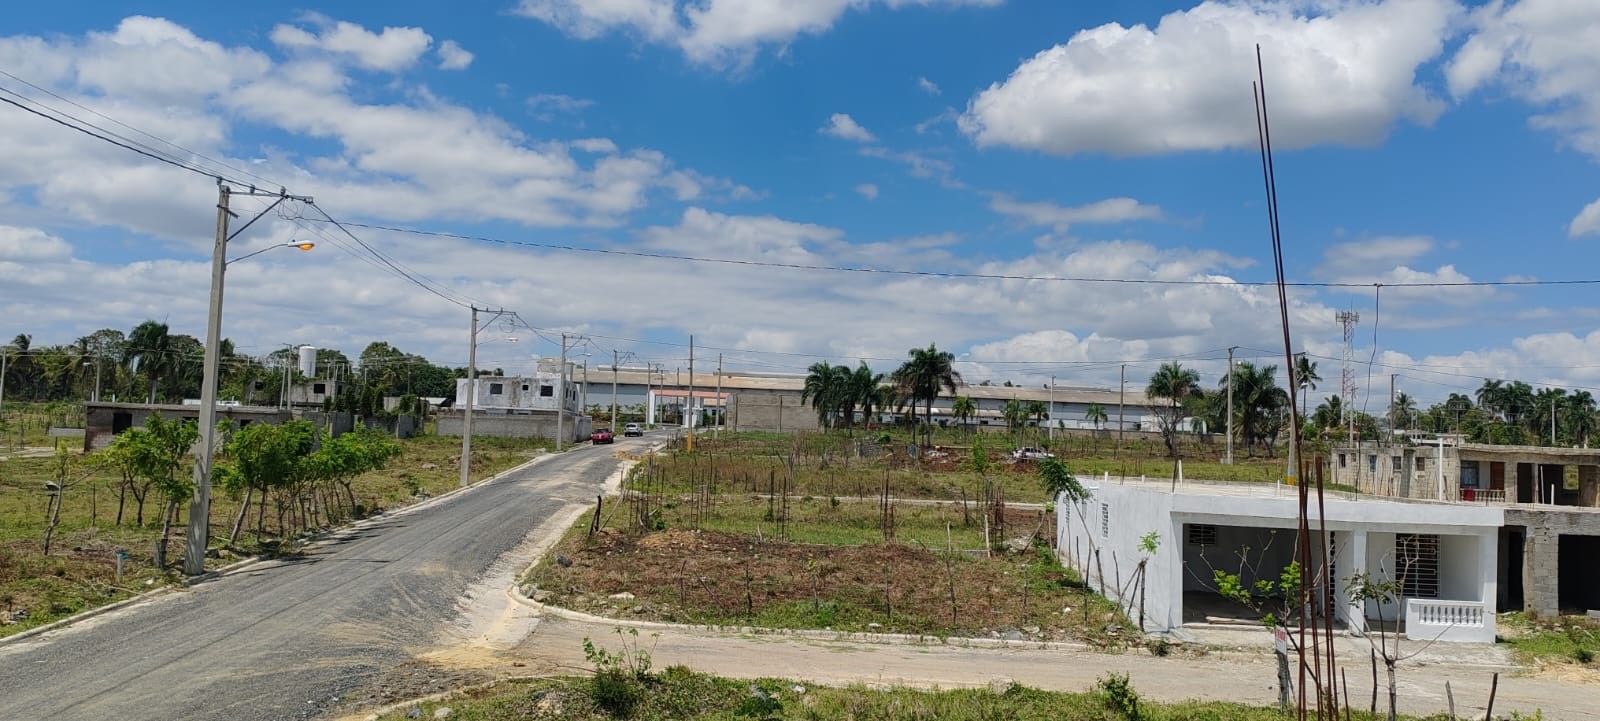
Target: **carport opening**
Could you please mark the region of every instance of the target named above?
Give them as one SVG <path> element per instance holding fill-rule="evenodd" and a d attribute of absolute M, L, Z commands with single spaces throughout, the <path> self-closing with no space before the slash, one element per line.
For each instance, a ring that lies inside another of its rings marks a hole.
<path fill-rule="evenodd" d="M 1582 614 L 1590 610 L 1600 610 L 1600 575 L 1593 571 L 1593 561 L 1600 553 L 1600 536 L 1561 535 L 1559 539 L 1558 576 L 1558 600 L 1562 613 Z"/>
<path fill-rule="evenodd" d="M 1291 529 L 1282 529 L 1187 523 L 1183 525 L 1182 549 L 1184 570 L 1182 607 L 1184 623 L 1223 623 L 1259 620 L 1258 613 L 1246 605 L 1218 594 L 1215 578 L 1218 571 L 1239 576 L 1241 584 L 1251 588 L 1258 580 L 1276 583 L 1285 568 L 1295 559 L 1295 532 Z"/>

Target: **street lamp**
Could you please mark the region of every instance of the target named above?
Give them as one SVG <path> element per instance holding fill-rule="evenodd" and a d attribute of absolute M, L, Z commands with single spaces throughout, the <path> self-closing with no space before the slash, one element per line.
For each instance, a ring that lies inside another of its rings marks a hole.
<path fill-rule="evenodd" d="M 209 308 L 204 350 L 204 359 L 199 418 L 199 453 L 195 465 L 195 487 L 190 509 L 185 545 L 184 572 L 191 576 L 203 574 L 209 531 L 210 487 L 216 435 L 216 405 L 223 293 L 227 265 L 279 247 L 294 247 L 306 252 L 314 247 L 313 243 L 292 241 L 269 246 L 230 261 L 226 258 L 227 244 L 284 201 L 289 199 L 311 204 L 311 197 L 289 195 L 283 190 L 271 193 L 254 188 L 238 191 L 219 181 L 216 230 L 212 259 Z M 229 233 L 229 219 L 238 216 L 229 209 L 230 196 L 235 193 L 249 196 L 274 198 L 273 202 L 235 231 Z"/>

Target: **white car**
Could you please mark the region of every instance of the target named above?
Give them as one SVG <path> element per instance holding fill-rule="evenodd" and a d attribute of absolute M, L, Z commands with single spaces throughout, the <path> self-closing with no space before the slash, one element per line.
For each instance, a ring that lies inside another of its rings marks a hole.
<path fill-rule="evenodd" d="M 1014 460 L 1034 460 L 1051 458 L 1055 458 L 1054 454 L 1038 448 L 1030 447 L 1022 447 L 1013 451 L 1011 455 Z"/>
<path fill-rule="evenodd" d="M 629 423 L 625 425 L 624 437 L 643 436 L 643 430 L 640 424 L 636 423 Z"/>

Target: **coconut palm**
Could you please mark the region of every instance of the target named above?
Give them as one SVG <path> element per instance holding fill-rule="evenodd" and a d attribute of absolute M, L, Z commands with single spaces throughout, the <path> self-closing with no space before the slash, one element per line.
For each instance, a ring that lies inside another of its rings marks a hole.
<path fill-rule="evenodd" d="M 1317 372 L 1318 363 L 1310 360 L 1305 353 L 1301 353 L 1296 359 L 1295 366 L 1295 378 L 1299 392 L 1302 398 L 1302 419 L 1307 415 L 1309 391 L 1317 389 L 1317 383 L 1324 379 Z"/>
<path fill-rule="evenodd" d="M 124 346 L 122 361 L 131 371 L 143 374 L 148 382 L 148 403 L 155 403 L 157 390 L 162 380 L 177 368 L 177 360 L 167 324 L 148 320 L 135 327 L 129 335 Z"/>
<path fill-rule="evenodd" d="M 1565 406 L 1567 394 L 1565 389 L 1553 387 L 1541 388 L 1534 396 L 1532 412 L 1527 416 L 1527 422 L 1535 437 L 1540 438 L 1547 438 L 1551 445 L 1557 444 L 1559 435 L 1552 427 L 1558 420 L 1559 411 Z"/>
<path fill-rule="evenodd" d="M 1489 413 L 1491 417 L 1499 418 L 1505 409 L 1506 389 L 1504 382 L 1496 379 L 1485 379 L 1475 394 L 1477 405 Z"/>
<path fill-rule="evenodd" d="M 926 349 L 916 348 L 908 350 L 908 360 L 890 376 L 899 396 L 914 404 L 920 401 L 924 406 L 925 443 L 931 443 L 931 405 L 943 389 L 953 393 L 961 381 L 960 374 L 953 369 L 954 354 L 940 351 L 931 343 Z"/>
<path fill-rule="evenodd" d="M 843 377 L 838 371 L 843 369 L 845 376 L 849 373 L 848 369 L 841 366 L 833 366 L 824 360 L 813 364 L 809 367 L 802 391 L 802 404 L 809 400 L 817 414 L 819 426 L 832 427 L 840 406 L 840 396 L 847 390 L 841 381 Z"/>
<path fill-rule="evenodd" d="M 962 425 L 970 428 L 970 424 L 976 413 L 976 405 L 970 396 L 961 396 L 954 399 L 952 406 L 952 414 Z"/>
<path fill-rule="evenodd" d="M 1186 413 L 1185 405 L 1190 399 L 1200 395 L 1199 376 L 1195 370 L 1184 368 L 1177 360 L 1163 364 L 1151 378 L 1144 393 L 1151 402 L 1150 411 L 1155 415 L 1166 446 L 1170 456 L 1176 456 L 1175 437 L 1178 423 Z"/>
<path fill-rule="evenodd" d="M 1594 432 L 1596 425 L 1595 400 L 1590 392 L 1585 390 L 1576 390 L 1566 397 L 1564 410 L 1565 424 L 1572 439 L 1586 449 L 1589 437 Z"/>
<path fill-rule="evenodd" d="M 1094 424 L 1097 431 L 1102 430 L 1102 425 L 1108 420 L 1108 416 L 1104 408 L 1099 403 L 1091 403 L 1086 410 L 1084 419 Z"/>
<path fill-rule="evenodd" d="M 1023 424 L 1027 415 L 1025 404 L 1016 399 L 1011 399 L 1005 403 L 1002 414 L 1008 430 L 1014 432 Z"/>
<path fill-rule="evenodd" d="M 845 370 L 843 366 L 837 366 L 835 372 L 845 387 L 841 395 L 842 409 L 847 429 L 853 426 L 856 408 L 860 408 L 862 412 L 863 422 L 870 422 L 875 410 L 880 409 L 884 406 L 884 376 L 880 373 L 874 373 L 863 360 L 854 371 Z"/>
<path fill-rule="evenodd" d="M 1413 426 L 1418 413 L 1418 407 L 1414 398 L 1401 391 L 1396 397 L 1391 410 L 1392 417 L 1391 421 L 1392 427 L 1390 431 L 1401 428 L 1409 428 Z"/>

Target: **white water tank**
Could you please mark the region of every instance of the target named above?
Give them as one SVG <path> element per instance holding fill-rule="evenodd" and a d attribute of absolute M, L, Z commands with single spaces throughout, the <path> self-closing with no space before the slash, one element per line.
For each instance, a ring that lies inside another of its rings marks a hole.
<path fill-rule="evenodd" d="M 305 376 L 309 378 L 316 378 L 316 362 L 317 348 L 309 345 L 301 345 L 298 350 L 298 370 Z"/>

